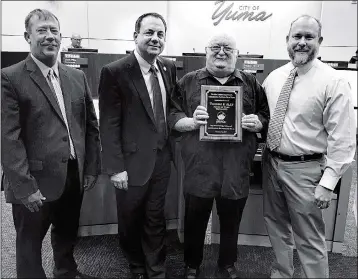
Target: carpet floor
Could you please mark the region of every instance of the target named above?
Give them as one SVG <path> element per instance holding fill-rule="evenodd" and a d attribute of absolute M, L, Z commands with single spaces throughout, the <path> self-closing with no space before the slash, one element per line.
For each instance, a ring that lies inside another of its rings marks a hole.
<path fill-rule="evenodd" d="M 80 271 L 92 276 L 103 278 L 126 278 L 130 275 L 127 263 L 119 247 L 118 238 L 114 235 L 107 235 L 103 236 L 98 236 L 84 237 L 80 238 L 75 250 L 75 258 L 78 264 Z M 345 231 L 345 237 L 342 254 L 329 253 L 330 278 L 357 278 L 357 228 L 353 212 L 353 201 L 356 197 L 357 175 L 357 169 L 355 163 L 347 217 L 347 221 Z M 271 247 L 248 246 L 240 245 L 238 248 L 238 256 L 237 267 L 242 278 L 268 278 L 271 265 L 274 255 Z M 4 202 L 4 196 L 2 191 L 1 193 L 1 243 L 1 278 L 16 278 L 15 259 L 15 240 L 16 236 L 11 213 L 11 205 Z M 168 247 L 167 264 L 168 274 L 170 278 L 180 278 L 184 271 L 183 256 L 183 248 L 176 235 L 176 231 L 168 231 L 167 243 Z M 201 267 L 201 278 L 216 278 L 216 264 L 219 246 L 215 244 L 210 245 L 207 237 L 204 252 L 204 256 L 203 263 Z M 42 251 L 43 266 L 48 277 L 52 277 L 53 261 L 49 232 L 44 239 Z M 294 277 L 297 278 L 304 277 L 300 264 L 296 251 L 295 250 L 294 257 L 295 272 Z"/>
<path fill-rule="evenodd" d="M 92 276 L 103 278 L 128 278 L 130 275 L 127 263 L 121 251 L 118 247 L 118 238 L 113 235 L 108 235 L 104 236 L 81 237 L 75 250 L 75 258 L 78 264 L 80 271 Z M 271 262 L 274 255 L 272 249 L 267 247 L 241 246 L 238 247 L 238 256 L 237 267 L 242 278 L 268 278 Z M 331 278 L 357 278 L 357 259 L 354 257 L 347 257 L 340 254 L 329 253 L 330 275 Z M 168 274 L 170 278 L 180 278 L 184 270 L 183 257 L 183 250 L 180 243 L 172 237 L 169 237 L 167 263 Z M 205 245 L 204 252 L 204 257 L 200 277 L 203 278 L 216 278 L 216 263 L 219 247 L 216 245 Z M 12 251 L 3 251 L 2 266 L 2 278 L 12 278 L 16 277 L 14 261 L 15 257 L 13 249 Z M 52 253 L 48 237 L 45 240 L 43 252 L 43 265 L 48 277 L 52 276 L 51 272 L 53 267 Z M 294 264 L 296 268 L 295 274 L 295 278 L 299 278 L 303 276 L 298 257 L 295 251 L 294 258 Z M 169 234 L 175 235 L 175 232 Z"/>

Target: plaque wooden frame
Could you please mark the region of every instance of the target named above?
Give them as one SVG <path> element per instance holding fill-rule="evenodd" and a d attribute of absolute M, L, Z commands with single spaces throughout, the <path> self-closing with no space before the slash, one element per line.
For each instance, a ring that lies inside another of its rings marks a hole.
<path fill-rule="evenodd" d="M 234 118 L 235 124 L 230 126 L 234 126 L 234 131 L 229 134 L 225 133 L 221 134 L 213 134 L 208 131 L 208 124 L 200 126 L 200 135 L 199 139 L 202 141 L 217 141 L 242 142 L 242 129 L 241 127 L 243 90 L 242 86 L 217 86 L 201 85 L 201 105 L 208 109 L 208 104 L 210 107 L 210 103 L 208 102 L 209 94 L 214 93 L 216 97 L 218 95 L 223 95 L 228 96 L 229 93 L 235 93 L 235 102 L 234 100 L 235 108 L 234 110 L 235 114 Z M 209 114 L 208 122 L 211 117 L 216 117 Z M 225 128 L 221 128 L 219 129 L 225 130 Z M 217 97 L 220 98 L 226 98 L 224 97 Z M 218 114 L 216 118 L 219 118 Z"/>

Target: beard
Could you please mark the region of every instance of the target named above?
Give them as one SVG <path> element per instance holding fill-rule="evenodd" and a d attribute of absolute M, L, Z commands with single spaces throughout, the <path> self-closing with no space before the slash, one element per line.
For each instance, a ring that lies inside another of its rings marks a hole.
<path fill-rule="evenodd" d="M 292 47 L 288 46 L 287 48 L 289 56 L 294 66 L 301 66 L 305 65 L 310 62 L 314 60 L 316 56 L 317 52 L 317 48 L 313 48 L 309 51 L 308 52 L 304 52 L 298 53 L 298 51 L 295 51 Z"/>

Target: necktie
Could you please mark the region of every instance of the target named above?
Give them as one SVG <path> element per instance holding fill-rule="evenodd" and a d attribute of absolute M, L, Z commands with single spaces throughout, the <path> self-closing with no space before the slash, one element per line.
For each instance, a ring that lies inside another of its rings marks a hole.
<path fill-rule="evenodd" d="M 155 118 L 157 130 L 159 134 L 158 147 L 160 149 L 162 149 L 165 144 L 167 137 L 167 131 L 164 113 L 163 103 L 162 99 L 162 95 L 159 83 L 157 72 L 157 70 L 153 64 L 150 69 L 151 74 L 150 78 L 151 86 L 152 84 L 153 98 L 153 110 Z"/>
<path fill-rule="evenodd" d="M 47 76 L 49 83 L 50 87 L 55 95 L 59 106 L 61 111 L 61 113 L 65 122 L 68 133 L 69 140 L 70 146 L 70 156 L 73 160 L 76 157 L 74 148 L 72 140 L 70 134 L 68 124 L 63 96 L 61 88 L 59 83 L 57 79 L 54 74 L 54 70 L 50 69 Z"/>
<path fill-rule="evenodd" d="M 290 71 L 290 74 L 282 88 L 279 96 L 273 116 L 271 120 L 270 120 L 267 138 L 267 144 L 271 151 L 277 148 L 280 144 L 281 139 L 282 135 L 282 129 L 287 109 L 290 95 L 297 72 L 297 67 Z"/>

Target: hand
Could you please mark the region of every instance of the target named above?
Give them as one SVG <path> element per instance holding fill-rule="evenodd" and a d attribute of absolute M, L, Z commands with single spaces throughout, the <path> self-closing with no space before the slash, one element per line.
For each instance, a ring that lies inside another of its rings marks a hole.
<path fill-rule="evenodd" d="M 207 123 L 207 121 L 206 121 L 209 117 L 208 112 L 207 114 L 207 109 L 204 107 L 199 105 L 196 109 L 193 114 L 193 117 L 194 125 L 196 129 L 200 127 L 200 125 L 206 125 Z"/>
<path fill-rule="evenodd" d="M 247 130 L 251 132 L 260 132 L 263 127 L 263 126 L 257 115 L 253 114 L 249 114 L 249 115 L 242 114 L 242 128 Z"/>
<path fill-rule="evenodd" d="M 333 191 L 324 187 L 320 185 L 318 185 L 315 190 L 315 203 L 319 209 L 324 209 L 328 208 L 333 195 Z"/>
<path fill-rule="evenodd" d="M 21 199 L 21 201 L 27 209 L 28 209 L 32 212 L 38 212 L 40 207 L 42 207 L 44 199 L 45 201 L 46 199 L 46 198 L 42 196 L 42 195 L 39 189 L 37 191 L 26 198 Z"/>
<path fill-rule="evenodd" d="M 83 186 L 85 191 L 87 191 L 93 188 L 96 182 L 98 177 L 93 175 L 85 175 L 84 178 L 84 184 Z"/>
<path fill-rule="evenodd" d="M 117 189 L 121 189 L 126 190 L 128 189 L 128 176 L 126 171 L 123 171 L 123 172 L 113 175 L 110 178 L 111 181 Z"/>

